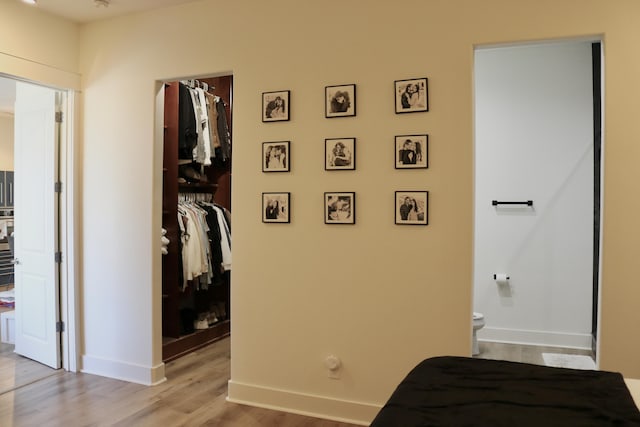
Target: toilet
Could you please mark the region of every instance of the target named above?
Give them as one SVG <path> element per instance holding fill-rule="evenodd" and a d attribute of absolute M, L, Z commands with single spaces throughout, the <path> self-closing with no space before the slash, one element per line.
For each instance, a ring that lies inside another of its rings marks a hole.
<path fill-rule="evenodd" d="M 485 326 L 485 323 L 483 314 L 478 312 L 473 312 L 473 326 L 472 349 L 472 355 L 477 355 L 480 353 L 479 348 L 477 337 L 477 331 Z"/>

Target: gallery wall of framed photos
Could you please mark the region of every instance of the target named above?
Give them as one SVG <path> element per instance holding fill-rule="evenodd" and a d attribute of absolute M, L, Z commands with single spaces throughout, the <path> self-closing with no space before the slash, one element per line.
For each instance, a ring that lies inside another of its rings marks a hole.
<path fill-rule="evenodd" d="M 396 189 L 386 205 L 381 197 L 381 208 L 393 211 L 394 225 L 429 225 L 429 191 L 424 189 L 425 173 L 429 166 L 429 135 L 425 133 L 403 133 L 395 135 L 380 136 L 389 140 L 389 162 L 398 174 L 415 173 L 415 189 Z M 356 224 L 356 192 L 349 189 L 350 183 L 349 174 L 358 173 L 356 167 L 356 136 L 337 137 L 328 135 L 324 139 L 324 153 L 323 166 L 326 173 L 346 173 L 341 181 L 345 191 L 325 191 L 323 195 L 323 224 Z M 393 108 L 397 117 L 409 113 L 425 113 L 429 111 L 428 77 L 397 80 L 393 81 L 393 96 L 388 96 L 389 107 Z M 328 85 L 324 86 L 324 117 L 328 119 L 356 117 L 356 83 Z M 262 92 L 261 116 L 263 124 L 269 126 L 286 126 L 291 120 L 293 110 L 291 105 L 292 91 L 288 89 Z M 274 141 L 262 141 L 261 147 L 262 173 L 280 172 L 289 173 L 292 167 L 291 151 L 293 135 L 288 135 L 285 128 L 284 140 Z M 292 194 L 288 191 L 262 191 L 262 223 L 292 224 Z M 268 183 L 268 177 L 263 182 Z"/>

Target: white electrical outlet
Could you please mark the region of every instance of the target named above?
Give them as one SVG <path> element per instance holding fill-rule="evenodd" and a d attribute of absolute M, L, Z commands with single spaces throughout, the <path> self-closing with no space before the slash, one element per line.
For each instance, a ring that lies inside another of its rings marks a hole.
<path fill-rule="evenodd" d="M 328 355 L 325 360 L 325 366 L 327 369 L 328 377 L 334 379 L 340 379 L 340 369 L 342 364 L 339 358 L 333 355 Z"/>

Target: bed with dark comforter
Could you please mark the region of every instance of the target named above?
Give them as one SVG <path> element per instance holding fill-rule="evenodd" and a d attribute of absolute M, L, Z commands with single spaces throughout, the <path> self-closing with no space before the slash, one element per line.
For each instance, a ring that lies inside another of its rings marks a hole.
<path fill-rule="evenodd" d="M 441 426 L 451 427 L 474 426 L 498 427 L 559 426 L 565 427 L 640 426 L 640 414 L 621 374 L 613 372 L 546 367 L 522 363 L 446 356 L 427 359 L 418 364 L 398 386 L 372 423 L 370 427 L 394 427 Z"/>

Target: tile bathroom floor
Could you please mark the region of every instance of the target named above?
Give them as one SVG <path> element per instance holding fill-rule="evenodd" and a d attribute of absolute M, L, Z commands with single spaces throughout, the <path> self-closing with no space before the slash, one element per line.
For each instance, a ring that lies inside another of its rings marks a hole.
<path fill-rule="evenodd" d="M 516 362 L 529 363 L 539 365 L 544 365 L 542 353 L 556 353 L 580 355 L 586 355 L 594 358 L 594 353 L 590 350 L 586 350 L 567 348 L 517 344 L 490 342 L 479 341 L 479 346 L 480 354 L 473 357 L 484 359 L 503 360 Z"/>

